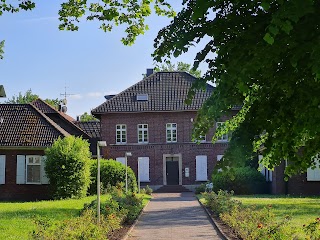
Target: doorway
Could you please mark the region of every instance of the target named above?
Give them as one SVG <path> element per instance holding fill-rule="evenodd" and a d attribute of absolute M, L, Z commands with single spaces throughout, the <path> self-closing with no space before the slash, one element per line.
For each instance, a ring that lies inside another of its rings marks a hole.
<path fill-rule="evenodd" d="M 172 155 L 168 154 L 164 154 L 166 155 L 163 155 L 163 165 L 164 181 L 164 185 L 181 185 L 182 183 L 182 174 L 181 170 L 182 165 L 181 160 L 181 154 Z"/>

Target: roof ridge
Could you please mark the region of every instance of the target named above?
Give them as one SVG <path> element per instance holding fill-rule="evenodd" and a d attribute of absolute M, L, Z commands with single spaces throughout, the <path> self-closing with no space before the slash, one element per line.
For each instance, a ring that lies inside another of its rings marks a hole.
<path fill-rule="evenodd" d="M 63 119 L 70 123 L 84 134 L 88 137 L 90 138 L 90 136 L 86 133 L 85 133 L 83 129 L 79 127 L 75 124 L 73 123 L 75 122 L 71 121 L 68 119 L 62 114 L 57 110 L 40 98 L 37 99 L 32 102 L 32 103 L 37 101 L 38 100 L 47 105 L 48 106 L 58 114 L 63 117 Z M 38 109 L 39 110 L 37 111 L 43 112 L 36 107 L 36 106 L 32 104 L 34 107 Z"/>
<path fill-rule="evenodd" d="M 66 137 L 67 136 L 72 135 L 66 131 L 57 124 L 47 116 L 35 106 L 32 104 L 26 104 L 29 105 L 38 113 L 57 130 Z"/>

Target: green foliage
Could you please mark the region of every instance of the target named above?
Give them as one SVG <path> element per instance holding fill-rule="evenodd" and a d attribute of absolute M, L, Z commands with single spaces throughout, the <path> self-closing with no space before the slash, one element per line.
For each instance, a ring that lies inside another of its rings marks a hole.
<path fill-rule="evenodd" d="M 294 229 L 290 227 L 289 216 L 280 221 L 275 221 L 275 215 L 270 207 L 261 209 L 257 209 L 253 207 L 247 208 L 239 206 L 236 206 L 229 211 L 221 214 L 220 215 L 221 220 L 232 228 L 238 236 L 242 239 L 254 240 L 267 239 L 281 240 L 292 239 L 296 239 L 295 236 L 296 234 Z"/>
<path fill-rule="evenodd" d="M 134 193 L 125 194 L 122 190 L 116 187 L 112 187 L 111 196 L 110 198 L 100 204 L 101 208 L 101 214 L 106 217 L 112 215 L 119 220 L 120 223 L 131 223 L 137 218 L 141 211 L 143 207 L 142 198 L 138 196 Z M 89 204 L 84 206 L 82 212 L 89 211 L 87 210 L 93 209 L 91 210 L 97 209 L 97 201 L 95 200 Z"/>
<path fill-rule="evenodd" d="M 18 95 L 13 95 L 11 99 L 9 99 L 4 103 L 11 104 L 27 104 L 31 103 L 39 98 L 40 97 L 36 94 L 33 94 L 31 89 L 29 89 L 23 95 L 20 91 Z M 59 101 L 58 99 L 45 99 L 44 101 L 56 109 L 58 109 Z"/>
<path fill-rule="evenodd" d="M 198 194 L 206 192 L 206 183 L 202 183 L 202 184 L 196 187 L 195 189 L 195 193 Z"/>
<path fill-rule="evenodd" d="M 155 72 L 164 71 L 182 71 L 187 72 L 196 77 L 196 78 L 200 78 L 201 76 L 201 70 L 193 69 L 191 65 L 191 64 L 186 63 L 182 62 L 178 62 L 177 65 L 170 63 L 172 62 L 167 62 L 165 63 L 160 65 L 154 68 Z"/>
<path fill-rule="evenodd" d="M 308 224 L 304 225 L 303 224 L 303 229 L 307 236 L 306 239 L 315 240 L 316 240 L 320 239 L 320 218 L 318 217 L 313 221 Z"/>
<path fill-rule="evenodd" d="M 155 42 L 156 49 L 153 55 L 156 61 L 163 62 L 182 54 L 197 42 L 206 43 L 201 51 L 197 53 L 194 63 L 194 69 L 201 63 L 207 64 L 208 70 L 194 87 L 201 88 L 209 81 L 214 82 L 216 86 L 215 90 L 199 112 L 195 126 L 195 135 L 199 136 L 208 131 L 224 115 L 231 115 L 233 105 L 243 106 L 242 110 L 227 122 L 224 129 L 217 132 L 214 140 L 226 132 L 232 131 L 230 146 L 224 158 L 225 166 L 231 166 L 238 161 L 235 154 L 230 154 L 237 145 L 246 149 L 244 159 L 249 159 L 258 152 L 262 152 L 264 156 L 263 161 L 264 166 L 272 169 L 284 160 L 289 160 L 290 164 L 286 167 L 286 174 L 290 175 L 306 171 L 308 167 L 315 165 L 312 157 L 318 153 L 320 148 L 320 113 L 319 109 L 320 101 L 319 91 L 320 67 L 320 48 L 318 43 L 320 14 L 320 1 L 302 0 L 249 1 L 243 0 L 219 1 L 186 0 L 182 9 L 171 23 L 159 32 Z M 190 98 L 194 93 L 190 90 Z"/>
<path fill-rule="evenodd" d="M 237 194 L 252 194 L 263 193 L 267 192 L 267 187 L 265 179 L 263 175 L 255 169 L 250 167 L 243 167 L 239 168 L 235 168 L 231 170 L 225 170 L 221 172 L 215 173 L 215 171 L 212 175 L 213 191 L 217 191 L 221 189 L 229 191 L 233 191 Z"/>
<path fill-rule="evenodd" d="M 48 219 L 43 218 L 37 219 L 35 221 L 37 228 L 33 231 L 32 235 L 32 239 L 37 239 L 50 240 L 55 239 L 68 240 L 91 239 L 106 239 L 107 234 L 112 231 L 120 228 L 120 224 L 119 220 L 112 215 L 108 215 L 107 217 L 102 216 L 100 222 L 100 226 L 96 222 L 96 215 L 94 210 L 87 210 L 89 211 L 84 211 L 80 217 L 69 219 L 59 222 L 52 222 Z"/>
<path fill-rule="evenodd" d="M 124 187 L 125 179 L 125 165 L 121 163 L 111 159 L 109 160 L 101 159 L 100 162 L 100 177 L 102 185 L 103 190 L 107 188 L 108 185 L 112 186 L 116 186 L 120 183 L 122 183 L 122 187 Z M 97 182 L 96 183 L 97 175 L 97 161 L 95 160 L 91 160 L 91 180 L 92 180 L 89 191 L 90 194 L 96 194 L 96 190 Z M 137 183 L 135 175 L 133 171 L 130 167 L 127 167 L 128 185 L 128 190 L 133 192 L 137 192 Z"/>
<path fill-rule="evenodd" d="M 47 158 L 45 170 L 50 181 L 50 186 L 52 193 L 52 197 L 56 199 L 71 198 L 78 198 L 86 196 L 87 190 L 90 183 L 90 162 L 89 158 L 90 156 L 89 143 L 80 137 L 69 136 L 64 138 L 58 138 L 53 144 L 51 148 L 47 148 L 45 151 Z"/>
<path fill-rule="evenodd" d="M 88 114 L 86 111 L 84 114 L 80 115 L 80 121 L 82 122 L 97 121 L 99 120 L 93 116 L 94 115 Z"/>
<path fill-rule="evenodd" d="M 236 200 L 232 199 L 234 192 L 231 191 L 231 192 L 219 190 L 217 193 L 213 192 L 207 193 L 209 192 L 204 192 L 203 195 L 206 201 L 206 206 L 211 209 L 216 216 L 218 216 L 222 213 L 226 213 L 231 211 L 232 209 L 237 208 L 242 206 L 241 202 Z"/>

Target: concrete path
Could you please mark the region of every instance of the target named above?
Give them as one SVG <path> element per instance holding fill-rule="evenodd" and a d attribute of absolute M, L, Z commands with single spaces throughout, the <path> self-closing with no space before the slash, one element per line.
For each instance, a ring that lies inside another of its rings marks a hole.
<path fill-rule="evenodd" d="M 216 240 L 221 239 L 209 220 L 209 219 L 205 212 L 199 204 L 193 193 L 158 193 L 153 194 L 153 198 L 149 203 L 144 212 L 140 217 L 137 223 L 129 235 L 128 240 L 208 240 Z"/>

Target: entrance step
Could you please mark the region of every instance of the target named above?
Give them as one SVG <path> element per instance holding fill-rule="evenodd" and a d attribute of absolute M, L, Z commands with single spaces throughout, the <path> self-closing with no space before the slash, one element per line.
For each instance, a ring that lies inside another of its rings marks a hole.
<path fill-rule="evenodd" d="M 190 190 L 181 185 L 165 185 L 161 187 L 155 191 L 153 192 L 158 193 L 176 193 L 187 192 L 191 192 Z"/>

